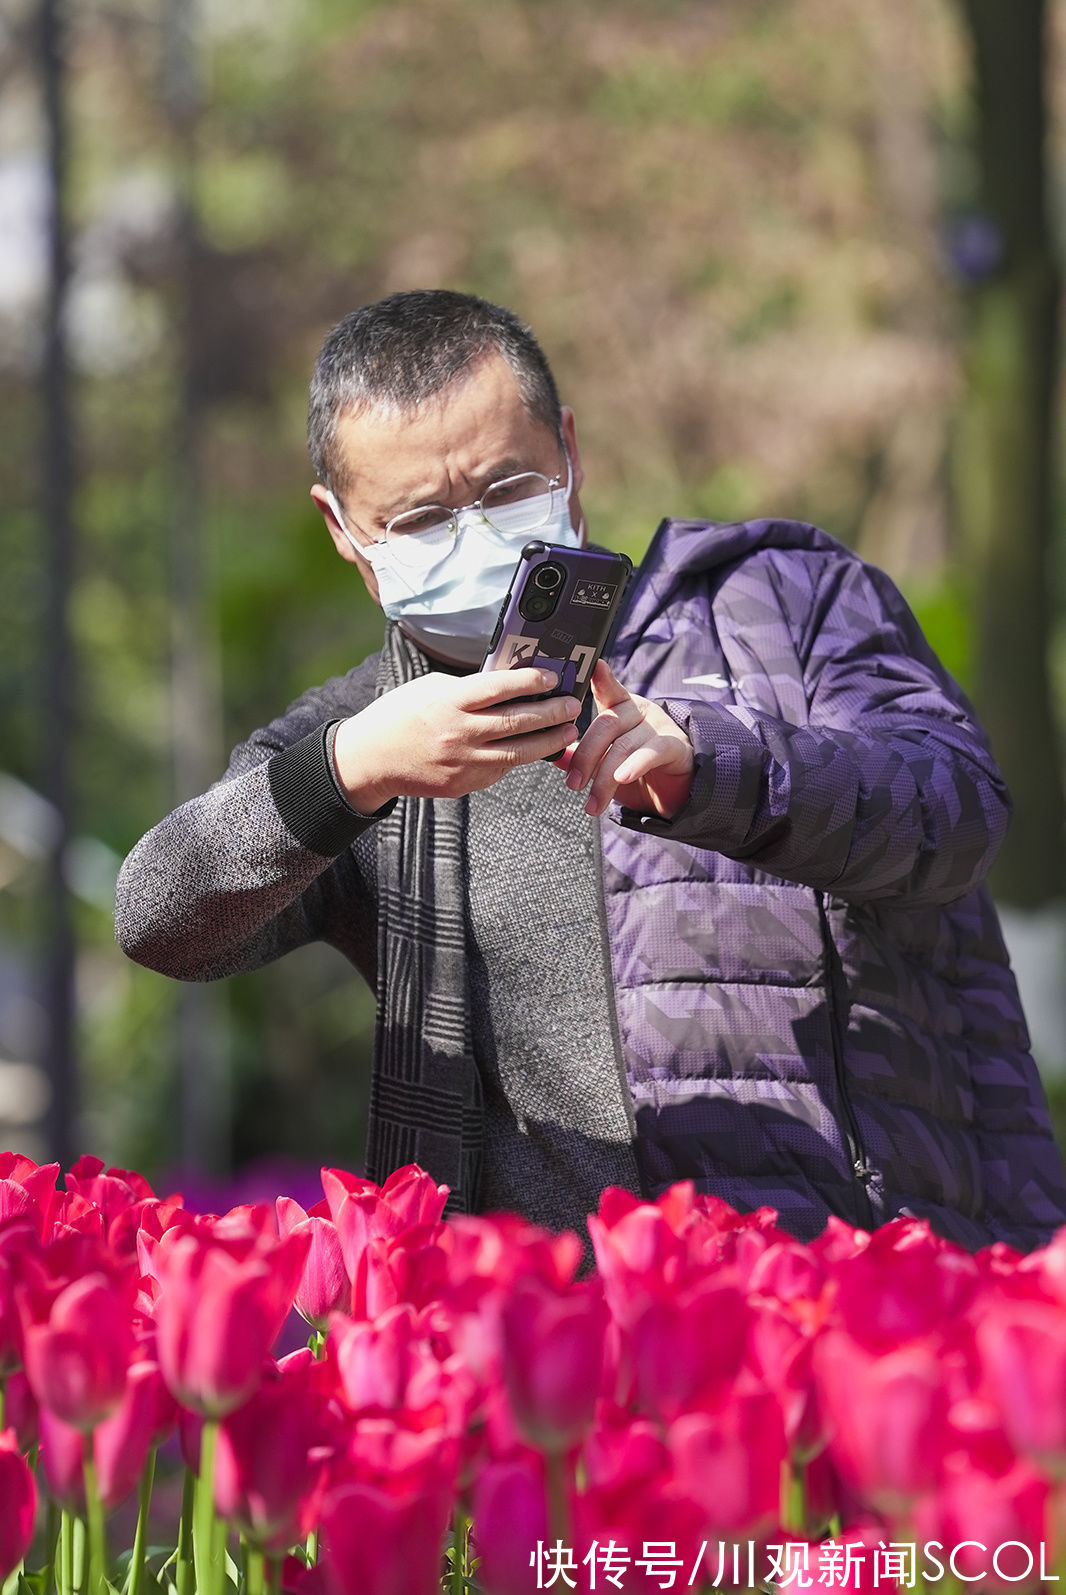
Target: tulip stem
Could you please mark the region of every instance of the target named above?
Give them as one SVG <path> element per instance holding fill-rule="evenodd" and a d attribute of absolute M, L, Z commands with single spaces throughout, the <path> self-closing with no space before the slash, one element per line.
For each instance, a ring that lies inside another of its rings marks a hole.
<path fill-rule="evenodd" d="M 453 1530 L 451 1585 L 450 1595 L 464 1595 L 468 1578 L 468 1558 L 470 1519 L 461 1508 L 456 1511 Z"/>
<path fill-rule="evenodd" d="M 553 1540 L 561 1540 L 564 1545 L 571 1545 L 568 1502 L 567 1497 L 567 1469 L 564 1454 L 560 1452 L 550 1452 L 545 1456 L 549 1529 Z"/>
<path fill-rule="evenodd" d="M 63 1509 L 60 1519 L 59 1539 L 57 1546 L 57 1575 L 56 1582 L 59 1595 L 72 1595 L 73 1587 L 73 1548 L 72 1521 L 70 1513 Z"/>
<path fill-rule="evenodd" d="M 88 1532 L 89 1572 L 89 1595 L 104 1595 L 104 1585 L 106 1580 L 107 1558 L 104 1515 L 99 1493 L 95 1464 L 92 1451 L 92 1434 L 87 1437 L 84 1464 L 84 1475 Z"/>
<path fill-rule="evenodd" d="M 213 1494 L 215 1444 L 218 1426 L 217 1420 L 206 1419 L 203 1424 L 201 1440 L 200 1472 L 196 1487 L 193 1541 L 197 1595 L 221 1595 L 225 1572 L 225 1545 L 218 1531 Z"/>
<path fill-rule="evenodd" d="M 193 1545 L 193 1518 L 195 1491 L 195 1476 L 188 1466 L 185 1471 L 181 1514 L 178 1538 L 176 1576 L 175 1580 L 177 1595 L 193 1595 L 195 1588 Z"/>
<path fill-rule="evenodd" d="M 72 1569 L 72 1590 L 80 1592 L 85 1590 L 87 1537 L 85 1521 L 79 1516 L 73 1516 L 71 1531 L 73 1564 Z"/>
<path fill-rule="evenodd" d="M 156 1449 L 151 1446 L 141 1475 L 138 1497 L 138 1514 L 130 1570 L 129 1595 L 141 1595 L 144 1578 L 144 1553 L 147 1540 L 148 1518 L 155 1473 Z"/>
<path fill-rule="evenodd" d="M 48 1497 L 45 1532 L 46 1565 L 49 1570 L 51 1582 L 58 1592 L 60 1573 L 58 1562 L 61 1528 L 61 1515 L 59 1507 L 54 1498 Z"/>
<path fill-rule="evenodd" d="M 806 1535 L 807 1502 L 806 1495 L 806 1471 L 805 1464 L 796 1461 L 791 1467 L 786 1461 L 784 1468 L 782 1514 L 783 1525 L 798 1536 Z"/>
<path fill-rule="evenodd" d="M 243 1542 L 245 1554 L 245 1595 L 264 1595 L 264 1560 L 262 1551 L 246 1542 Z"/>
<path fill-rule="evenodd" d="M 282 1557 L 274 1554 L 269 1554 L 264 1558 L 267 1570 L 267 1595 L 281 1595 L 281 1579 Z"/>

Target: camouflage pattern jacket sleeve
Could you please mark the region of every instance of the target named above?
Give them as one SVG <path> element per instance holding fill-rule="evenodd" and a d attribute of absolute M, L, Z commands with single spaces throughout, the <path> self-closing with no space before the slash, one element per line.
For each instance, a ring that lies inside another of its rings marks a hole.
<path fill-rule="evenodd" d="M 712 849 L 764 872 L 854 901 L 892 900 L 917 904 L 950 903 L 981 882 L 1002 840 L 1010 814 L 1009 796 L 970 705 L 931 651 L 906 604 L 889 578 L 812 528 L 813 547 L 761 546 L 715 573 L 698 572 L 710 597 L 705 647 L 720 650 L 721 671 L 686 677 L 665 694 L 640 679 L 642 642 L 624 679 L 634 690 L 650 690 L 692 739 L 697 769 L 689 802 L 671 823 L 620 811 L 622 824 L 673 840 Z M 693 679 L 702 685 L 698 696 L 684 690 Z"/>

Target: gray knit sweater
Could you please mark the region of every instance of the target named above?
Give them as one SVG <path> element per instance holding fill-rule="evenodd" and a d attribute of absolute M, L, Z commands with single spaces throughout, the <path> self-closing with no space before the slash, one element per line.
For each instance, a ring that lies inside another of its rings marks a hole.
<path fill-rule="evenodd" d="M 539 763 L 513 770 L 500 783 L 468 798 L 468 958 L 472 1039 L 485 1095 L 485 1151 L 480 1206 L 514 1210 L 550 1228 L 583 1228 L 606 1184 L 640 1190 L 631 1141 L 630 1104 L 615 1058 L 593 823 L 554 767 Z M 323 726 L 361 709 L 373 694 L 377 658 L 303 696 L 284 714 L 235 750 L 223 780 L 164 819 L 137 844 L 122 867 L 117 890 L 116 930 L 120 944 L 135 961 L 178 979 L 207 980 L 258 967 L 313 939 L 332 943 L 375 985 L 376 971 L 377 853 L 374 819 L 354 814 L 337 792 L 329 772 Z"/>

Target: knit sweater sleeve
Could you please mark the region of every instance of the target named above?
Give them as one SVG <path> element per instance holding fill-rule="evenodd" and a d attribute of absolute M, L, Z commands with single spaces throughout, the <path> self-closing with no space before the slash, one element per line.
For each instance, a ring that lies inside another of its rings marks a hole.
<path fill-rule="evenodd" d="M 181 805 L 144 836 L 124 862 L 116 889 L 116 933 L 120 946 L 136 962 L 182 980 L 209 980 L 257 967 L 310 940 L 332 939 L 341 897 L 346 915 L 375 912 L 372 900 L 359 903 L 358 873 L 346 858 L 350 844 L 392 805 L 366 817 L 353 811 L 334 782 L 329 754 L 329 727 L 365 706 L 373 696 L 377 656 L 356 670 L 303 694 L 284 714 L 235 749 L 223 777 L 205 793 Z"/>

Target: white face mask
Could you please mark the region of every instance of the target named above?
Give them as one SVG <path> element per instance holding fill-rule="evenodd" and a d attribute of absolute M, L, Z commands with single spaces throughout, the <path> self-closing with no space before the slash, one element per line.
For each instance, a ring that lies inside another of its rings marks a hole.
<path fill-rule="evenodd" d="M 580 533 L 571 524 L 569 506 L 572 472 L 567 452 L 567 483 L 552 493 L 552 510 L 547 520 L 535 527 L 503 532 L 488 524 L 475 508 L 459 512 L 455 545 L 434 561 L 429 549 L 424 563 L 398 562 L 393 546 L 383 540 L 360 547 L 344 524 L 343 514 L 332 493 L 326 495 L 338 524 L 351 544 L 368 561 L 377 579 L 381 608 L 419 645 L 456 663 L 478 665 L 484 655 L 522 547 L 532 539 L 574 548 L 580 545 Z M 523 519 L 528 516 L 528 503 L 524 508 Z"/>

